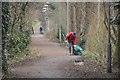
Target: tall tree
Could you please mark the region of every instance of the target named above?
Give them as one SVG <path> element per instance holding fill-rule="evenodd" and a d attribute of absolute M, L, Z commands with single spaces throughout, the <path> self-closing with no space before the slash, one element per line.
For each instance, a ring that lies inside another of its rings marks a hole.
<path fill-rule="evenodd" d="M 3 4 L 2 2 L 2 14 L 3 12 L 2 17 L 2 50 L 3 48 L 2 53 L 2 69 L 3 77 L 9 76 L 8 75 L 8 68 L 5 55 L 5 49 L 6 41 L 6 37 L 8 29 L 9 23 L 9 3 L 8 2 L 4 2 Z"/>

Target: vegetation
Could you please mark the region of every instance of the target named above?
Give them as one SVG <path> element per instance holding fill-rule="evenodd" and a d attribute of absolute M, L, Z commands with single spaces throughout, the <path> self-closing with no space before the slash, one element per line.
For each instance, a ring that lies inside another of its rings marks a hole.
<path fill-rule="evenodd" d="M 66 36 L 67 32 L 73 31 L 77 31 L 78 35 L 77 44 L 81 46 L 87 53 L 87 55 L 95 56 L 96 61 L 99 63 L 100 63 L 105 66 L 107 61 L 107 34 L 108 26 L 107 22 L 108 18 L 107 19 L 108 11 L 108 3 L 101 3 L 93 2 L 95 3 L 89 2 L 84 2 L 86 3 L 79 2 L 73 3 L 75 2 L 72 2 L 68 3 L 61 3 L 62 6 L 59 6 L 58 3 L 51 3 L 55 5 L 55 10 L 53 10 L 51 15 L 49 19 L 50 20 L 52 24 L 50 24 L 51 30 L 50 32 L 52 37 L 53 34 L 53 38 L 59 40 L 59 29 L 61 29 L 61 32 L 65 34 Z M 117 55 L 116 52 L 114 51 L 119 51 L 116 48 L 117 33 L 117 29 L 115 25 L 111 24 L 111 37 L 112 51 L 113 63 L 117 63 L 114 61 L 118 61 L 116 57 L 117 57 L 118 53 Z M 113 8 L 113 6 L 111 6 L 111 12 L 111 16 L 115 16 L 116 15 L 112 15 L 114 11 L 115 14 L 116 12 Z M 58 26 L 61 24 L 62 25 L 62 29 Z M 111 3 L 109 4 L 113 5 L 116 3 Z M 52 33 L 53 30 L 56 33 Z M 66 11 L 66 10 L 68 6 L 68 10 Z M 60 19 L 58 16 L 58 15 L 61 17 Z M 59 12 L 60 14 L 56 14 Z M 69 4 L 69 6 L 66 5 Z M 67 28 L 68 26 L 68 30 Z M 114 55 L 115 53 L 116 55 Z M 68 11 L 68 14 L 67 12 Z M 55 29 L 52 29 L 53 28 Z"/>
<path fill-rule="evenodd" d="M 84 2 L 86 3 L 78 2 L 72 2 L 68 3 L 62 2 L 58 5 L 58 3 L 52 3 L 50 6 L 49 11 L 46 12 L 44 16 L 43 16 L 44 12 L 39 15 L 35 14 L 35 11 L 41 12 L 41 8 L 39 3 L 35 3 L 23 2 L 25 3 L 20 2 L 12 3 L 11 3 L 6 2 L 2 3 L 2 23 L 3 37 L 2 35 L 3 41 L 2 40 L 3 46 L 3 52 L 2 57 L 3 67 L 3 74 L 4 74 L 8 75 L 8 71 L 7 62 L 9 60 L 17 59 L 19 57 L 28 56 L 30 52 L 29 51 L 29 46 L 31 38 L 30 35 L 32 26 L 39 22 L 36 18 L 32 18 L 38 16 L 41 23 L 45 21 L 45 16 L 48 16 L 50 30 L 48 31 L 46 30 L 46 34 L 48 34 L 48 37 L 53 40 L 54 38 L 54 41 L 59 41 L 61 37 L 63 43 L 64 43 L 66 34 L 71 31 L 76 31 L 78 34 L 77 45 L 79 45 L 83 48 L 85 52 L 85 56 L 87 59 L 91 59 L 95 61 L 104 65 L 106 64 L 107 42 L 107 32 L 108 28 L 107 23 L 108 16 L 107 18 L 108 12 L 108 4 L 106 3 L 100 3 Z M 115 22 L 119 22 L 119 16 L 117 20 L 118 21 L 115 21 L 111 22 L 111 35 L 110 33 L 111 38 L 113 58 L 113 61 L 114 65 L 118 64 L 119 59 L 119 52 L 120 54 L 119 47 L 120 41 L 119 37 L 120 33 L 120 28 L 118 28 L 119 24 L 115 25 Z M 120 11 L 116 12 L 115 11 L 113 7 L 111 7 L 111 16 L 115 16 L 116 15 L 112 15 L 114 11 L 114 13 L 119 14 Z M 112 6 L 116 3 L 111 3 Z M 46 25 L 44 25 L 45 29 L 46 29 Z"/>
<path fill-rule="evenodd" d="M 2 4 L 2 22 L 3 38 L 3 59 L 2 57 L 3 61 L 3 74 L 5 77 L 6 73 L 8 77 L 8 74 L 7 61 L 16 59 L 16 58 L 21 56 L 19 55 L 28 55 L 29 53 L 29 48 L 30 38 L 31 40 L 30 35 L 30 31 L 31 27 L 29 25 L 30 21 L 28 19 L 26 23 L 27 16 L 28 17 L 32 15 L 26 16 L 26 12 L 28 15 L 29 13 L 28 14 L 29 10 L 28 7 L 30 3 L 27 2 L 25 3 L 16 2 L 18 3 L 11 3 L 5 2 L 3 3 Z"/>

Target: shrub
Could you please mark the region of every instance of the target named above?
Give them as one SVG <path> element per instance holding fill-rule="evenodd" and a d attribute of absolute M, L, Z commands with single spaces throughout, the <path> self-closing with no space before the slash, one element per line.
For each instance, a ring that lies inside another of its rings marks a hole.
<path fill-rule="evenodd" d="M 15 55 L 23 54 L 27 55 L 28 53 L 28 46 L 30 42 L 30 36 L 28 32 L 29 31 L 24 31 L 26 32 L 14 32 L 7 34 L 7 38 L 6 49 L 7 53 L 5 54 L 9 55 L 6 57 L 9 59 L 15 58 L 17 56 Z"/>

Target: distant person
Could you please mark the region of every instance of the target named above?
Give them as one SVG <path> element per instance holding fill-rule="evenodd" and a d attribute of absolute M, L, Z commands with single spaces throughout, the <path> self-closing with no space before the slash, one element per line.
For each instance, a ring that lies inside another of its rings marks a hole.
<path fill-rule="evenodd" d="M 43 34 L 43 27 L 40 27 L 40 34 Z"/>
<path fill-rule="evenodd" d="M 77 33 L 75 32 L 69 32 L 66 36 L 66 42 L 68 42 L 69 51 L 70 55 L 73 55 L 74 53 L 74 45 L 76 45 L 76 41 Z"/>
<path fill-rule="evenodd" d="M 34 27 L 32 25 L 32 34 L 34 34 Z"/>

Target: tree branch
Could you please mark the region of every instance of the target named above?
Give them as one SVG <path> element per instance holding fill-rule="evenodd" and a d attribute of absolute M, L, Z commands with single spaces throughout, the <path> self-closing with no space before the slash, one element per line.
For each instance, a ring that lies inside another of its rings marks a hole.
<path fill-rule="evenodd" d="M 107 18 L 108 20 L 107 16 L 105 4 L 105 2 L 103 2 L 104 15 L 104 23 L 107 30 L 108 30 L 108 26 L 106 25 L 108 25 Z M 116 39 L 114 38 L 112 34 L 110 34 L 110 37 L 114 45 L 116 43 Z M 117 34 L 114 32 L 116 32 L 115 29 L 115 27 L 114 29 L 112 25 L 112 29 L 115 35 Z M 115 36 L 115 37 L 116 37 L 117 36 Z"/>
<path fill-rule="evenodd" d="M 107 23 L 108 25 L 107 20 L 106 8 L 105 10 L 106 6 L 105 8 L 105 2 L 103 2 L 103 6 L 104 14 L 104 23 L 107 30 L 108 30 L 108 29 Z"/>

